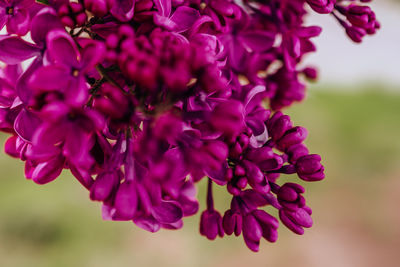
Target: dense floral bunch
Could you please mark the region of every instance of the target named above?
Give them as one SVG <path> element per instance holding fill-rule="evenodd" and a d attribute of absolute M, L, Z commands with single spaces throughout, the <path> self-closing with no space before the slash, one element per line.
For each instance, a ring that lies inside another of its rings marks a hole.
<path fill-rule="evenodd" d="M 295 124 L 279 110 L 305 98 L 304 78 L 315 79 L 317 75 L 313 67 L 298 67 L 304 55 L 316 50 L 310 39 L 319 35 L 321 30 L 318 26 L 304 26 L 304 16 L 309 12 L 328 13 L 338 20 L 353 41 L 360 42 L 366 34 L 373 34 L 379 26 L 371 9 L 358 1 L 322 0 L 244 0 L 239 3 L 229 0 L 84 0 L 73 2 L 66 0 L 35 1 L 31 0 L 0 0 L 0 28 L 8 33 L 0 37 L 0 60 L 5 63 L 0 72 L 0 130 L 11 134 L 5 145 L 7 154 L 25 161 L 25 176 L 39 184 L 45 184 L 57 178 L 63 169 L 69 169 L 76 178 L 90 193 L 90 199 L 103 202 L 103 218 L 111 220 L 130 220 L 140 227 L 155 233 L 161 228 L 176 229 L 182 227 L 182 218 L 197 213 L 199 207 L 194 184 L 203 179 L 208 179 L 207 209 L 201 213 L 200 233 L 210 239 L 227 234 L 242 235 L 247 246 L 257 252 L 262 237 L 271 242 L 277 239 L 278 220 L 261 208 L 268 205 L 278 210 L 281 222 L 295 233 L 301 234 L 312 225 L 311 210 L 306 204 L 302 185 L 278 180 L 281 174 L 296 174 L 304 181 L 319 181 L 325 177 L 320 155 L 310 154 L 303 142 L 307 135 L 306 129 Z M 232 199 L 229 209 L 222 215 L 213 206 L 212 185 L 225 186 Z"/>

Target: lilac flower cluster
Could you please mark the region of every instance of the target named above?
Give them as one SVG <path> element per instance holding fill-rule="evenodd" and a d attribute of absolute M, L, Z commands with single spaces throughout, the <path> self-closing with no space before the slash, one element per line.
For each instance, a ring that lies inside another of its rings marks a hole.
<path fill-rule="evenodd" d="M 306 204 L 303 186 L 292 182 L 278 182 L 282 174 L 296 174 L 302 181 L 319 181 L 325 177 L 320 155 L 310 154 L 303 142 L 307 135 L 306 129 L 295 125 L 281 109 L 303 99 L 305 94 L 305 79 L 316 79 L 317 74 L 314 68 L 300 66 L 303 56 L 316 50 L 311 40 L 322 32 L 319 26 L 304 26 L 304 16 L 311 11 L 330 14 L 338 20 L 353 41 L 360 42 L 366 34 L 373 34 L 379 26 L 371 9 L 358 1 L 322 0 L 244 0 L 240 4 L 230 0 L 84 0 L 71 2 L 67 0 L 0 0 L 0 28 L 6 27 L 7 34 L 0 36 L 0 59 L 4 64 L 0 70 L 0 129 L 11 135 L 5 143 L 5 152 L 25 162 L 25 176 L 36 183 L 45 184 L 57 178 L 67 168 L 89 192 L 90 199 L 102 202 L 103 219 L 133 221 L 136 225 L 153 233 L 161 228 L 176 229 L 183 227 L 182 218 L 197 213 L 199 206 L 196 196 L 195 182 L 208 179 L 207 209 L 201 213 L 200 233 L 210 239 L 227 234 L 242 235 L 247 246 L 254 251 L 258 250 L 261 237 L 273 243 L 277 238 L 278 220 L 261 208 L 268 205 L 278 210 L 280 221 L 297 235 L 312 225 L 311 210 Z M 212 185 L 225 186 L 232 199 L 230 206 L 223 215 L 213 207 Z"/>

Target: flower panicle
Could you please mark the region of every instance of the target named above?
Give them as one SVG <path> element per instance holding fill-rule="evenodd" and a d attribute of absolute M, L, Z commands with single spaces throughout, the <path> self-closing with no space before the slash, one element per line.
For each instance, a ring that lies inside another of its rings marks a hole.
<path fill-rule="evenodd" d="M 204 0 L 96 0 L 68 1 L 0 0 L 0 30 L 5 28 L 6 34 L 0 36 L 0 61 L 4 63 L 0 69 L 0 130 L 11 135 L 4 145 L 6 153 L 25 162 L 25 176 L 38 184 L 46 184 L 57 178 L 64 169 L 69 169 L 73 175 L 88 191 L 89 199 L 102 202 L 102 215 L 105 220 L 130 221 L 151 233 L 162 229 L 180 229 L 184 218 L 199 212 L 196 184 L 203 179 L 208 180 L 207 207 L 200 215 L 200 234 L 212 240 L 225 235 L 242 235 L 245 243 L 252 250 L 258 252 L 261 238 L 274 243 L 277 239 L 278 220 L 263 208 L 277 209 L 280 221 L 296 234 L 304 234 L 304 228 L 312 227 L 311 210 L 306 204 L 303 185 L 293 182 L 280 182 L 281 175 L 297 177 L 306 182 L 323 180 L 325 176 L 320 155 L 310 153 L 304 142 L 308 134 L 304 127 L 296 126 L 282 110 L 306 97 L 306 80 L 317 80 L 317 71 L 313 66 L 299 67 L 304 55 L 317 51 L 313 41 L 321 32 L 320 26 L 305 26 L 304 17 L 309 12 L 329 14 L 338 21 L 352 41 L 361 42 L 365 36 L 374 34 L 380 26 L 373 11 L 365 4 L 370 1 L 332 0 L 258 1 Z M 223 186 L 233 199 L 224 212 L 219 212 L 214 204 L 212 186 Z M 26 68 L 21 65 L 27 60 L 31 61 Z"/>

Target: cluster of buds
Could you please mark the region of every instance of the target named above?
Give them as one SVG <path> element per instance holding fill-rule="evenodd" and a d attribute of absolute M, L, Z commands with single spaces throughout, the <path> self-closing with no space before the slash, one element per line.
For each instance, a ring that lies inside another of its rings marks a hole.
<path fill-rule="evenodd" d="M 362 5 L 356 1 L 339 1 L 335 6 L 335 12 L 332 12 L 333 15 L 344 28 L 347 34 L 354 42 L 358 43 L 362 42 L 362 38 L 367 35 L 375 34 L 376 30 L 380 28 L 380 23 L 376 19 L 375 14 L 369 6 Z M 362 0 L 359 2 L 371 2 L 371 0 Z"/>
<path fill-rule="evenodd" d="M 280 177 L 292 175 L 306 182 L 323 180 L 325 176 L 320 155 L 309 153 L 304 143 L 308 131 L 295 125 L 282 109 L 302 100 L 306 92 L 305 78 L 313 80 L 318 76 L 313 67 L 298 67 L 305 55 L 316 50 L 311 39 L 321 34 L 320 26 L 304 26 L 304 16 L 310 11 L 332 14 L 345 28 L 350 38 L 358 43 L 365 34 L 373 34 L 379 26 L 371 9 L 356 1 L 322 0 L 246 0 L 239 3 L 232 0 L 82 0 L 78 1 L 58 0 L 0 0 L 0 29 L 6 28 L 6 34 L 0 36 L 0 60 L 4 63 L 0 69 L 0 130 L 10 135 L 5 144 L 6 153 L 25 162 L 25 176 L 38 184 L 46 184 L 57 178 L 65 168 L 87 189 L 90 200 L 102 202 L 103 219 L 131 222 L 152 233 L 162 228 L 179 229 L 183 224 L 183 218 L 198 213 L 199 205 L 196 195 L 196 183 L 204 179 L 208 181 L 207 206 L 200 219 L 200 233 L 210 239 L 227 234 L 242 235 L 247 246 L 254 251 L 258 251 L 261 237 L 272 243 L 277 240 L 278 219 L 268 213 L 266 207 L 278 210 L 280 221 L 296 234 L 304 234 L 304 229 L 312 226 L 311 211 L 304 198 L 304 187 L 294 182 L 280 182 Z M 224 186 L 233 199 L 224 213 L 215 210 L 212 189 L 215 185 Z"/>

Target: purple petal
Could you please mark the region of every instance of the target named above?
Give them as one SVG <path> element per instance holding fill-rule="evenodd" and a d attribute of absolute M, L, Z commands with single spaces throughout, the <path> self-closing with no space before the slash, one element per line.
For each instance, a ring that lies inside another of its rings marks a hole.
<path fill-rule="evenodd" d="M 229 61 L 233 69 L 240 71 L 243 70 L 246 66 L 247 59 L 248 57 L 248 53 L 243 46 L 241 41 L 240 41 L 235 38 L 229 43 L 229 47 L 226 48 L 229 49 Z"/>
<path fill-rule="evenodd" d="M 171 13 L 171 0 L 155 0 L 153 1 L 160 15 L 165 17 L 169 17 Z"/>
<path fill-rule="evenodd" d="M 136 187 L 139 200 L 139 207 L 140 209 L 146 216 L 151 215 L 152 209 L 153 209 L 153 205 L 148 192 L 144 186 L 140 183 L 136 183 Z"/>
<path fill-rule="evenodd" d="M 115 171 L 111 172 L 105 172 L 98 175 L 92 186 L 90 190 L 90 200 L 104 201 L 109 198 L 112 192 L 116 189 L 119 182 L 120 181 L 119 172 Z"/>
<path fill-rule="evenodd" d="M 238 37 L 245 47 L 250 50 L 256 52 L 264 52 L 271 48 L 274 43 L 275 39 L 275 34 L 270 32 L 264 31 L 257 30 L 253 31 L 249 31 L 241 33 Z"/>
<path fill-rule="evenodd" d="M 0 108 L 10 108 L 13 104 L 16 97 L 15 93 L 14 86 L 7 81 L 6 79 L 0 78 Z"/>
<path fill-rule="evenodd" d="M 7 17 L 5 13 L 5 9 L 6 8 L 2 7 L 0 9 L 0 30 L 2 30 L 6 23 L 8 19 L 8 15 Z"/>
<path fill-rule="evenodd" d="M 178 33 L 184 32 L 185 31 L 189 29 L 195 22 L 197 20 L 200 18 L 200 14 L 198 10 L 185 6 L 179 6 L 170 18 L 175 24 L 176 25 L 173 30 Z"/>
<path fill-rule="evenodd" d="M 135 165 L 136 159 L 135 161 L 133 150 L 133 145 L 134 147 L 133 141 L 130 140 L 126 142 L 127 150 L 126 156 L 124 161 L 125 179 L 129 181 L 134 181 L 136 176 L 135 169 L 136 171 Z"/>
<path fill-rule="evenodd" d="M 249 214 L 244 217 L 243 224 L 243 236 L 246 244 L 250 249 L 254 251 L 258 251 L 259 247 L 259 242 L 262 236 L 262 228 L 254 217 L 253 215 Z"/>
<path fill-rule="evenodd" d="M 54 91 L 65 90 L 71 82 L 70 80 L 69 69 L 64 66 L 60 65 L 51 65 L 49 66 L 44 66 L 38 69 L 31 76 L 29 81 L 29 85 L 32 89 L 37 90 L 41 92 L 46 91 Z"/>
<path fill-rule="evenodd" d="M 63 149 L 63 152 L 68 161 L 77 167 L 86 168 L 90 168 L 94 161 L 93 157 L 90 155 L 91 143 L 91 136 L 87 133 L 71 125 L 67 128 L 67 132 Z"/>
<path fill-rule="evenodd" d="M 7 80 L 11 84 L 15 85 L 18 79 L 21 75 L 23 72 L 23 70 L 21 64 L 17 64 L 13 65 L 6 65 L 5 68 L 1 69 L 0 72 L 0 76 L 4 76 L 3 78 Z"/>
<path fill-rule="evenodd" d="M 46 41 L 46 39 L 47 33 L 54 29 L 60 29 L 64 28 L 59 19 L 54 9 L 45 7 L 40 11 L 39 11 L 36 16 L 32 19 L 31 26 L 31 32 L 32 40 L 37 44 L 43 46 Z"/>
<path fill-rule="evenodd" d="M 65 65 L 71 67 L 77 67 L 79 66 L 78 62 L 80 61 L 80 56 L 78 48 L 74 41 L 70 35 L 64 31 L 60 30 L 53 30 L 47 34 L 47 51 L 49 56 L 49 60 L 54 63 Z"/>
<path fill-rule="evenodd" d="M 181 229 L 183 226 L 183 220 L 181 219 L 176 222 L 168 224 L 162 224 L 162 226 L 163 228 L 172 230 Z"/>
<path fill-rule="evenodd" d="M 34 2 L 31 0 L 12 0 L 14 1 L 9 1 L 7 2 L 12 2 L 14 6 L 21 8 L 27 8 L 31 6 Z"/>
<path fill-rule="evenodd" d="M 15 120 L 14 125 L 14 129 L 19 136 L 24 140 L 28 142 L 31 142 L 34 134 L 36 130 L 39 126 L 41 124 L 41 120 L 34 114 L 23 108 Z"/>
<path fill-rule="evenodd" d="M 169 18 L 164 16 L 158 15 L 160 14 L 155 13 L 153 17 L 154 23 L 155 24 L 164 28 L 167 30 L 171 31 L 175 28 L 179 26 Z"/>
<path fill-rule="evenodd" d="M 178 200 L 181 207 L 182 207 L 184 217 L 185 216 L 189 216 L 194 214 L 197 213 L 197 212 L 199 208 L 199 204 L 196 197 L 197 191 L 195 186 L 193 182 L 189 181 L 186 181 L 182 187 L 181 186 L 180 196 Z"/>
<path fill-rule="evenodd" d="M 189 37 L 197 36 L 199 34 L 203 34 L 208 31 L 206 29 L 211 26 L 214 22 L 212 18 L 206 15 L 203 15 L 193 23 L 189 32 Z M 210 35 L 211 36 L 215 37 L 216 36 Z M 204 34 L 206 35 L 208 35 L 208 34 Z"/>
<path fill-rule="evenodd" d="M 114 22 L 106 22 L 108 23 L 100 24 L 96 24 L 91 27 L 91 30 L 97 34 L 101 37 L 105 39 L 110 35 L 115 33 L 118 30 L 119 24 L 118 24 Z"/>
<path fill-rule="evenodd" d="M 222 186 L 227 184 L 227 182 L 225 178 L 226 177 L 226 173 L 228 169 L 228 165 L 226 162 L 221 164 L 219 169 L 216 170 L 211 168 L 206 168 L 204 171 L 206 175 L 210 178 L 217 184 Z"/>
<path fill-rule="evenodd" d="M 133 221 L 137 226 L 145 230 L 153 233 L 159 231 L 161 227 L 161 224 L 155 219 L 151 216 L 147 216 L 149 217 L 143 217 L 135 218 Z"/>
<path fill-rule="evenodd" d="M 255 108 L 254 107 L 259 105 L 262 100 L 263 99 L 256 97 L 259 96 L 266 91 L 266 87 L 262 85 L 258 85 L 256 86 L 255 86 L 248 91 L 245 98 L 244 103 L 246 111 L 251 111 Z"/>
<path fill-rule="evenodd" d="M 87 109 L 84 114 L 87 119 L 90 120 L 90 123 L 86 123 L 86 121 L 84 126 L 83 124 L 83 128 L 88 131 L 99 131 L 103 130 L 106 125 L 105 119 L 104 118 L 100 113 L 95 110 L 91 110 Z"/>
<path fill-rule="evenodd" d="M 82 75 L 77 76 L 79 77 L 71 77 L 70 82 L 65 90 L 65 94 L 66 102 L 75 107 L 80 107 L 87 102 L 89 95 L 89 86 L 86 81 L 85 77 Z M 64 80 L 68 81 L 68 77 L 65 77 Z"/>
<path fill-rule="evenodd" d="M 248 212 L 257 208 L 258 207 L 264 206 L 268 204 L 268 201 L 259 193 L 253 190 L 249 190 L 249 189 L 242 192 L 242 198 L 246 205 L 248 209 L 246 212 Z"/>
<path fill-rule="evenodd" d="M 96 66 L 99 63 L 103 60 L 105 52 L 105 47 L 103 43 L 101 42 L 94 41 L 89 43 L 88 43 L 83 47 L 81 51 L 82 59 L 82 67 L 81 72 L 86 73 Z"/>
<path fill-rule="evenodd" d="M 112 217 L 115 220 L 132 220 L 137 210 L 137 204 L 138 200 L 135 187 L 133 183 L 129 182 L 123 182 L 120 186 L 117 192 L 114 203 L 114 207 L 115 211 Z"/>
<path fill-rule="evenodd" d="M 322 31 L 321 27 L 315 26 L 310 26 L 308 27 L 302 27 L 297 30 L 296 31 L 297 36 L 304 38 L 316 37 L 316 36 L 320 35 L 321 31 Z"/>
<path fill-rule="evenodd" d="M 17 94 L 21 100 L 24 104 L 28 104 L 32 98 L 33 92 L 29 85 L 28 87 L 29 81 L 33 73 L 42 66 L 42 59 L 38 57 L 31 64 L 28 68 L 21 76 L 18 80 L 17 83 L 16 88 Z"/>
<path fill-rule="evenodd" d="M 40 114 L 41 119 L 44 121 L 38 128 L 35 132 L 32 139 L 32 144 L 35 146 L 57 146 L 61 144 L 64 140 L 67 132 L 68 125 L 63 117 L 67 113 L 63 110 L 62 105 L 57 105 L 57 103 L 51 103 L 53 104 L 46 105 Z"/>
<path fill-rule="evenodd" d="M 21 38 L 14 36 L 0 36 L 0 60 L 8 64 L 17 64 L 23 61 L 36 56 L 40 55 L 40 49 L 36 46 L 21 39 Z"/>
<path fill-rule="evenodd" d="M 67 127 L 67 124 L 65 122 L 65 118 L 68 114 L 70 112 L 70 108 L 65 104 L 63 102 L 57 101 L 51 102 L 53 103 L 48 104 L 41 109 L 40 113 L 40 117 L 45 121 L 51 123 L 58 124 L 58 126 L 62 125 L 63 129 Z M 66 128 L 62 130 L 65 132 Z"/>
<path fill-rule="evenodd" d="M 266 128 L 262 120 L 258 119 L 261 117 L 256 115 L 258 114 L 251 114 L 251 116 L 246 116 L 246 124 L 252 131 L 254 136 L 258 136 L 264 133 L 264 132 L 266 133 L 266 137 L 268 137 L 267 133 Z"/>
<path fill-rule="evenodd" d="M 263 146 L 267 141 L 269 137 L 268 134 L 267 127 L 266 129 L 265 124 L 263 130 L 261 134 L 257 135 L 254 134 L 255 131 L 249 126 L 253 131 L 253 135 L 250 138 L 250 146 L 255 148 L 259 148 Z"/>
<path fill-rule="evenodd" d="M 174 179 L 175 179 L 179 180 L 185 177 L 188 173 L 184 163 L 184 156 L 178 148 L 172 148 L 174 149 L 170 149 L 164 154 L 164 158 L 169 160 L 167 161 L 172 162 L 176 163 L 173 167 L 173 173 Z"/>
<path fill-rule="evenodd" d="M 65 132 L 62 125 L 44 123 L 38 127 L 34 134 L 32 138 L 32 145 L 26 152 L 27 157 L 33 160 L 38 160 L 43 161 L 48 160 L 61 152 L 60 148 L 55 144 L 60 144 L 64 140 Z"/>
<path fill-rule="evenodd" d="M 31 177 L 34 182 L 40 184 L 44 184 L 50 182 L 55 179 L 60 175 L 64 165 L 64 158 L 60 156 L 57 157 L 49 161 L 38 164 L 34 169 Z"/>
<path fill-rule="evenodd" d="M 152 213 L 155 219 L 159 222 L 165 224 L 173 223 L 176 222 L 182 218 L 183 214 L 181 207 L 177 204 L 173 202 L 162 201 L 160 205 L 155 207 L 154 206 L 153 213 Z"/>
<path fill-rule="evenodd" d="M 180 199 L 179 197 L 179 203 L 182 208 L 183 214 L 185 216 L 190 216 L 196 214 L 199 209 L 199 204 L 197 200 L 188 199 L 188 198 L 181 197 Z"/>
<path fill-rule="evenodd" d="M 11 157 L 20 158 L 20 153 L 17 148 L 17 143 L 18 137 L 14 135 L 14 136 L 9 137 L 6 141 L 4 145 L 4 149 L 5 153 L 11 156 Z"/>
<path fill-rule="evenodd" d="M 134 8 L 135 0 L 115 0 L 115 2 L 113 6 L 110 11 L 111 14 L 120 21 L 122 22 L 126 22 L 132 19 L 134 14 Z"/>

